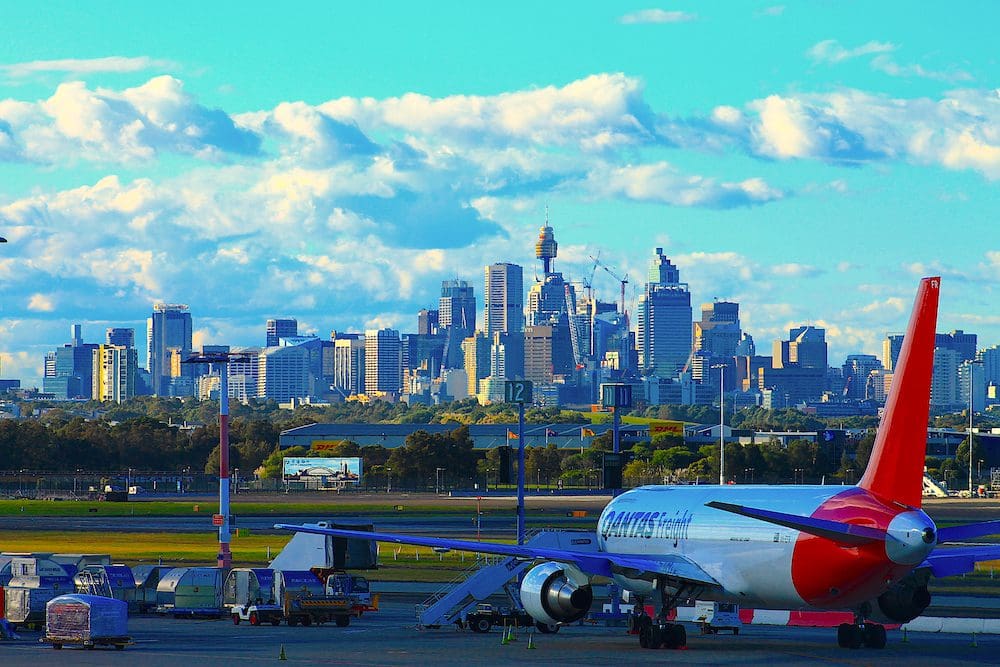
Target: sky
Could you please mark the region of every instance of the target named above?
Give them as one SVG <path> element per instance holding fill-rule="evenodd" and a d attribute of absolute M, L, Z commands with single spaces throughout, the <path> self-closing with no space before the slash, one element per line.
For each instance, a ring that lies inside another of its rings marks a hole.
<path fill-rule="evenodd" d="M 825 326 L 832 365 L 853 353 L 879 354 L 885 333 L 903 331 L 920 276 L 943 276 L 939 329 L 978 332 L 980 347 L 1000 344 L 1000 86 L 995 35 L 1000 9 L 996 2 L 638 2 L 377 3 L 133 2 L 0 2 L 0 235 L 9 241 L 0 245 L 0 376 L 40 387 L 45 352 L 70 341 L 70 325 L 82 323 L 85 342 L 103 342 L 106 327 L 135 327 L 140 342 L 154 302 L 189 304 L 197 344 L 263 345 L 266 318 L 296 316 L 301 332 L 360 331 L 384 326 L 415 332 L 417 310 L 436 307 L 442 279 L 471 280 L 482 308 L 483 265 L 502 260 L 524 265 L 526 283 L 541 271 L 532 247 L 547 214 L 559 245 L 555 268 L 576 282 L 592 277 L 597 297 L 613 302 L 624 274 L 632 314 L 655 248 L 662 247 L 690 286 L 694 310 L 716 298 L 740 302 L 742 323 L 763 354 L 794 325 Z M 609 268 L 594 271 L 593 255 Z"/>

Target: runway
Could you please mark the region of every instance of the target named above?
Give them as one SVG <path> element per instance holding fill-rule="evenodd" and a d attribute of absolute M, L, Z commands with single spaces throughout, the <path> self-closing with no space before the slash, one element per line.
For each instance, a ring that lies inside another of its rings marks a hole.
<path fill-rule="evenodd" d="M 6 665 L 44 666 L 137 664 L 156 666 L 274 663 L 283 649 L 289 664 L 411 665 L 483 665 L 510 664 L 545 665 L 558 664 L 595 665 L 653 661 L 705 665 L 847 665 L 894 664 L 949 666 L 993 662 L 1000 647 L 1000 636 L 978 636 L 974 648 L 971 634 L 909 633 L 904 644 L 901 632 L 890 631 L 888 646 L 882 650 L 837 648 L 835 630 L 828 629 L 745 626 L 739 636 L 724 635 L 700 636 L 693 624 L 687 624 L 689 649 L 682 651 L 640 649 L 637 638 L 626 634 L 624 628 L 590 625 L 565 627 L 558 634 L 533 636 L 534 649 L 528 649 L 528 637 L 522 629 L 517 641 L 503 646 L 499 630 L 482 635 L 449 627 L 424 631 L 415 628 L 413 604 L 385 603 L 381 611 L 356 620 L 348 627 L 235 626 L 227 620 L 186 620 L 151 617 L 130 618 L 128 630 L 136 643 L 121 652 L 102 649 L 89 651 L 68 647 L 59 652 L 37 642 L 41 633 L 25 632 L 20 641 L 0 643 L 0 662 Z"/>

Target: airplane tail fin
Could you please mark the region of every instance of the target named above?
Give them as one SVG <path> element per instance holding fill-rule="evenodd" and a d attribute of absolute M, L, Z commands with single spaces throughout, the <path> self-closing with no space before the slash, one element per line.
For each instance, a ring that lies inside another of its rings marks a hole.
<path fill-rule="evenodd" d="M 894 368 L 892 385 L 881 423 L 866 470 L 857 486 L 883 498 L 914 507 L 920 507 L 922 495 L 922 476 L 924 468 L 931 384 L 940 284 L 940 277 L 929 277 L 921 280 L 897 364 Z"/>

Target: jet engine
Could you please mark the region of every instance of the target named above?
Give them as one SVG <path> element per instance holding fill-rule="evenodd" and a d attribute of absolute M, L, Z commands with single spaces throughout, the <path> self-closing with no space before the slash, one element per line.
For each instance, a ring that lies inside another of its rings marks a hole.
<path fill-rule="evenodd" d="M 885 616 L 875 619 L 897 623 L 906 623 L 918 617 L 930 605 L 931 597 L 927 587 L 929 576 L 927 572 L 912 572 L 908 576 L 893 584 L 887 591 L 877 598 L 877 610 L 873 616 Z"/>
<path fill-rule="evenodd" d="M 523 579 L 520 588 L 521 601 L 528 614 L 537 621 L 548 624 L 571 623 L 581 619 L 587 614 L 593 601 L 593 594 L 588 577 L 577 568 L 568 564 L 553 562 L 545 562 L 532 568 Z"/>

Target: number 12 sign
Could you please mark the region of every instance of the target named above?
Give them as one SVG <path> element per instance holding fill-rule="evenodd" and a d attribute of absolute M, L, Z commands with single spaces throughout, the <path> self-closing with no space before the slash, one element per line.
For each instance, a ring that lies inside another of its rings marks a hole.
<path fill-rule="evenodd" d="M 505 402 L 510 403 L 531 404 L 533 399 L 533 386 L 531 381 L 521 380 L 514 381 L 505 381 Z"/>

